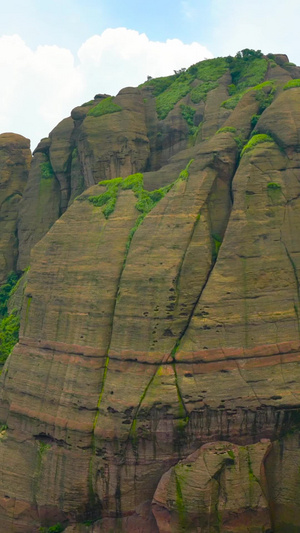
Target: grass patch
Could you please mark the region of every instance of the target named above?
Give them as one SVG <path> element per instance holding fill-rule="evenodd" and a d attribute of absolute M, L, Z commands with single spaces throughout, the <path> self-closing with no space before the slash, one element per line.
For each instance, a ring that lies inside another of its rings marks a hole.
<path fill-rule="evenodd" d="M 222 242 L 222 238 L 217 234 L 212 234 L 213 247 L 212 254 L 212 260 L 215 261 L 216 261 Z"/>
<path fill-rule="evenodd" d="M 180 71 L 173 76 L 165 78 L 159 78 L 150 80 L 141 86 L 154 86 L 154 93 L 157 97 L 156 102 L 156 106 L 158 118 L 162 120 L 167 117 L 168 113 L 174 108 L 175 104 L 190 92 L 192 101 L 197 103 L 206 98 L 208 92 L 218 86 L 216 82 L 224 73 L 228 67 L 227 62 L 225 58 L 215 58 L 217 59 L 206 60 L 192 66 L 185 71 Z M 196 78 L 204 82 L 198 87 L 191 89 L 191 84 Z"/>
<path fill-rule="evenodd" d="M 174 81 L 178 76 L 175 74 L 165 77 L 153 78 L 140 85 L 139 84 L 139 88 L 150 87 L 152 88 L 152 92 L 155 97 L 157 96 L 166 90 Z"/>
<path fill-rule="evenodd" d="M 238 136 L 234 138 L 235 141 L 238 147 L 239 152 L 243 152 L 242 151 L 247 141 L 243 138 L 240 136 Z"/>
<path fill-rule="evenodd" d="M 0 288 L 0 318 L 7 316 L 7 304 L 10 296 L 12 292 L 16 286 L 19 280 L 19 276 L 16 273 L 12 272 L 8 275 L 8 277 L 6 281 Z"/>
<path fill-rule="evenodd" d="M 287 90 L 296 87 L 300 87 L 300 79 L 293 79 L 288 82 L 283 86 L 283 90 Z"/>
<path fill-rule="evenodd" d="M 228 68 L 228 63 L 226 58 L 219 57 L 219 58 L 210 59 L 202 61 L 199 63 L 190 67 L 186 72 L 195 72 L 195 66 L 196 68 L 196 77 L 201 80 L 205 82 L 218 80 L 226 71 Z"/>
<path fill-rule="evenodd" d="M 7 307 L 9 298 L 12 295 L 16 288 L 20 277 L 15 273 L 11 272 L 9 275 L 5 284 L 0 289 L 0 365 L 4 364 L 8 356 L 19 339 L 19 335 L 20 319 L 16 310 L 13 310 L 9 316 Z"/>
<path fill-rule="evenodd" d="M 251 121 L 251 127 L 254 128 L 255 128 L 256 125 L 260 117 L 260 115 L 258 114 L 254 114 L 253 116 L 252 114 Z"/>
<path fill-rule="evenodd" d="M 53 178 L 54 174 L 54 172 L 51 164 L 50 161 L 45 162 L 40 164 L 41 175 L 42 179 L 49 179 Z"/>
<path fill-rule="evenodd" d="M 267 189 L 270 190 L 281 190 L 281 185 L 275 182 L 269 182 L 267 185 Z"/>
<path fill-rule="evenodd" d="M 186 166 L 185 169 L 182 170 L 179 175 L 179 179 L 183 180 L 187 180 L 189 176 L 189 169 L 194 160 L 195 159 L 191 159 Z"/>
<path fill-rule="evenodd" d="M 252 137 L 244 147 L 241 153 L 241 157 L 244 153 L 251 151 L 257 144 L 265 143 L 266 142 L 270 142 L 274 143 L 274 141 L 272 137 L 268 135 L 264 134 L 257 134 Z"/>
<path fill-rule="evenodd" d="M 221 107 L 223 107 L 226 109 L 231 109 L 229 110 L 235 109 L 235 108 L 240 100 L 244 94 L 245 93 L 238 93 L 240 94 L 236 94 L 230 98 L 222 102 Z"/>
<path fill-rule="evenodd" d="M 0 365 L 3 365 L 11 352 L 13 348 L 18 341 L 19 337 L 20 319 L 15 310 L 11 314 L 3 318 L 0 323 Z"/>
<path fill-rule="evenodd" d="M 187 76 L 186 73 L 182 73 L 168 88 L 158 96 L 156 100 L 156 107 L 158 118 L 161 120 L 165 119 L 171 110 L 174 108 L 175 104 L 190 92 L 190 82 L 193 80 Z"/>
<path fill-rule="evenodd" d="M 121 189 L 125 190 L 132 189 L 137 199 L 135 207 L 144 216 L 150 211 L 151 211 L 158 201 L 162 199 L 172 187 L 173 183 L 162 188 L 151 191 L 144 190 L 143 179 L 143 174 L 137 172 L 136 174 L 130 175 L 126 178 L 116 178 L 112 180 L 107 180 L 99 182 L 99 185 L 106 186 L 106 191 L 97 196 L 91 196 L 87 199 L 97 207 L 103 207 L 102 211 L 105 217 L 108 218 L 115 208 L 118 194 Z M 191 164 L 191 161 L 188 166 Z"/>
<path fill-rule="evenodd" d="M 228 133 L 236 133 L 236 129 L 237 128 L 233 127 L 227 126 L 229 127 L 224 127 L 219 129 L 216 133 L 217 134 L 230 132 Z"/>
<path fill-rule="evenodd" d="M 122 108 L 118 105 L 114 103 L 114 97 L 110 96 L 102 100 L 94 107 L 88 111 L 87 115 L 90 116 L 97 117 L 102 116 L 107 114 L 111 114 L 117 112 L 122 111 Z"/>
<path fill-rule="evenodd" d="M 87 199 L 97 207 L 101 207 L 104 206 L 102 211 L 106 219 L 114 210 L 117 198 L 119 188 L 119 184 L 124 180 L 121 178 L 116 178 L 111 180 L 104 180 L 98 183 L 102 186 L 106 186 L 106 191 L 101 194 L 97 196 L 91 196 Z"/>
<path fill-rule="evenodd" d="M 242 90 L 236 93 L 230 98 L 222 102 L 221 106 L 227 109 L 234 109 L 245 94 L 250 91 L 257 91 L 256 98 L 261 102 L 260 107 L 260 112 L 270 105 L 274 98 L 275 86 L 273 81 L 267 81 L 256 85 Z M 271 87 L 271 91 L 267 94 L 263 89 L 267 87 Z"/>
<path fill-rule="evenodd" d="M 181 113 L 182 115 L 185 120 L 189 126 L 193 128 L 194 126 L 194 116 L 196 112 L 196 111 L 193 107 L 186 105 L 182 104 L 180 105 Z"/>
<path fill-rule="evenodd" d="M 197 103 L 198 103 L 202 100 L 205 101 L 208 93 L 209 92 L 214 89 L 218 87 L 218 83 L 213 81 L 208 81 L 210 82 L 205 82 L 192 89 L 191 94 L 191 98 L 192 102 Z"/>
<path fill-rule="evenodd" d="M 237 53 L 235 57 L 228 57 L 227 60 L 233 82 L 230 87 L 231 92 L 240 92 L 249 87 L 255 86 L 263 81 L 268 67 L 268 60 L 264 59 L 260 50 L 245 49 Z"/>
<path fill-rule="evenodd" d="M 94 100 L 89 100 L 91 101 L 86 102 L 81 105 L 81 107 L 84 107 L 92 105 L 95 103 Z"/>

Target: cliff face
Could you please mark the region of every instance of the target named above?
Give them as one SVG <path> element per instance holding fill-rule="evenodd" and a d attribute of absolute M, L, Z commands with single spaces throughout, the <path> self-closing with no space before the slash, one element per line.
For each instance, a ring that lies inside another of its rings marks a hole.
<path fill-rule="evenodd" d="M 27 180 L 31 159 L 30 144 L 29 140 L 19 135 L 10 133 L 0 134 L 0 236 L 0 282 L 3 283 L 7 276 L 11 271 L 16 269 L 16 265 L 18 253 L 17 224 L 19 205 Z"/>
<path fill-rule="evenodd" d="M 171 77 L 150 80 L 140 87 L 123 89 L 115 99 L 103 94 L 72 111 L 36 148 L 18 215 L 19 252 L 18 271 L 31 267 L 12 297 L 21 314 L 20 338 L 2 371 L 0 413 L 1 427 L 0 512 L 3 531 L 27 533 L 62 523 L 68 532 L 224 532 L 294 532 L 300 530 L 299 497 L 299 473 L 300 341 L 299 337 L 300 221 L 300 111 L 300 69 L 289 64 L 285 55 L 264 57 L 246 50 L 238 57 L 205 61 Z"/>

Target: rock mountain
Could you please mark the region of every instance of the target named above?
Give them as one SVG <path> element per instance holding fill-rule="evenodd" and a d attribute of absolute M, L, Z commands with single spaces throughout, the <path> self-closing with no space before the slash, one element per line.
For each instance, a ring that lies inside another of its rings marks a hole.
<path fill-rule="evenodd" d="M 0 531 L 4 533 L 95 533 L 99 532 L 146 533 L 295 533 L 300 531 L 300 68 L 283 56 L 245 49 L 234 57 L 206 60 L 164 78 L 150 79 L 137 88 L 125 88 L 115 97 L 100 94 L 72 111 L 31 154 L 28 140 L 11 132 L 0 135 L 0 355 L 3 365 L 0 388 Z"/>

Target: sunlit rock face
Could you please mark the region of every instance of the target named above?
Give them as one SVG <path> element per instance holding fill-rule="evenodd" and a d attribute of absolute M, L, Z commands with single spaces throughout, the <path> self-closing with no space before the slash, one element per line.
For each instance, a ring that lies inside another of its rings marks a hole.
<path fill-rule="evenodd" d="M 123 532 L 168 533 L 179 532 L 294 533 L 300 529 L 299 496 L 300 449 L 299 445 L 300 373 L 299 303 L 300 255 L 300 72 L 282 55 L 268 57 L 246 51 L 238 57 L 205 61 L 172 77 L 149 81 L 139 88 L 125 88 L 114 98 L 104 94 L 74 109 L 36 148 L 24 192 L 14 218 L 17 254 L 8 270 L 29 270 L 13 296 L 22 318 L 18 341 L 1 374 L 0 418 L 1 428 L 0 522 L 4 532 L 29 533 L 61 525 L 69 533 Z M 29 162 L 25 139 L 21 149 L 24 177 Z M 6 242 L 1 233 L 0 250 Z"/>

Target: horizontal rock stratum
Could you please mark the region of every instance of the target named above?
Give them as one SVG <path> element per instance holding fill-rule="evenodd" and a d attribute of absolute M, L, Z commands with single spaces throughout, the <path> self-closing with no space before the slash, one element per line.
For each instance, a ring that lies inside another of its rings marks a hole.
<path fill-rule="evenodd" d="M 0 396 L 0 531 L 4 533 L 54 532 L 190 533 L 294 533 L 300 530 L 300 425 L 300 71 L 283 54 L 263 56 L 259 51 L 245 50 L 233 57 L 206 60 L 166 78 L 151 79 L 139 87 L 123 89 L 115 98 L 101 94 L 73 110 L 34 150 L 31 164 L 28 140 L 13 134 L 0 135 L 1 199 L 0 244 L 2 281 L 13 270 L 21 279 L 10 292 L 0 327 L 0 346 L 10 318 L 20 316 L 19 340 L 2 369 Z"/>

